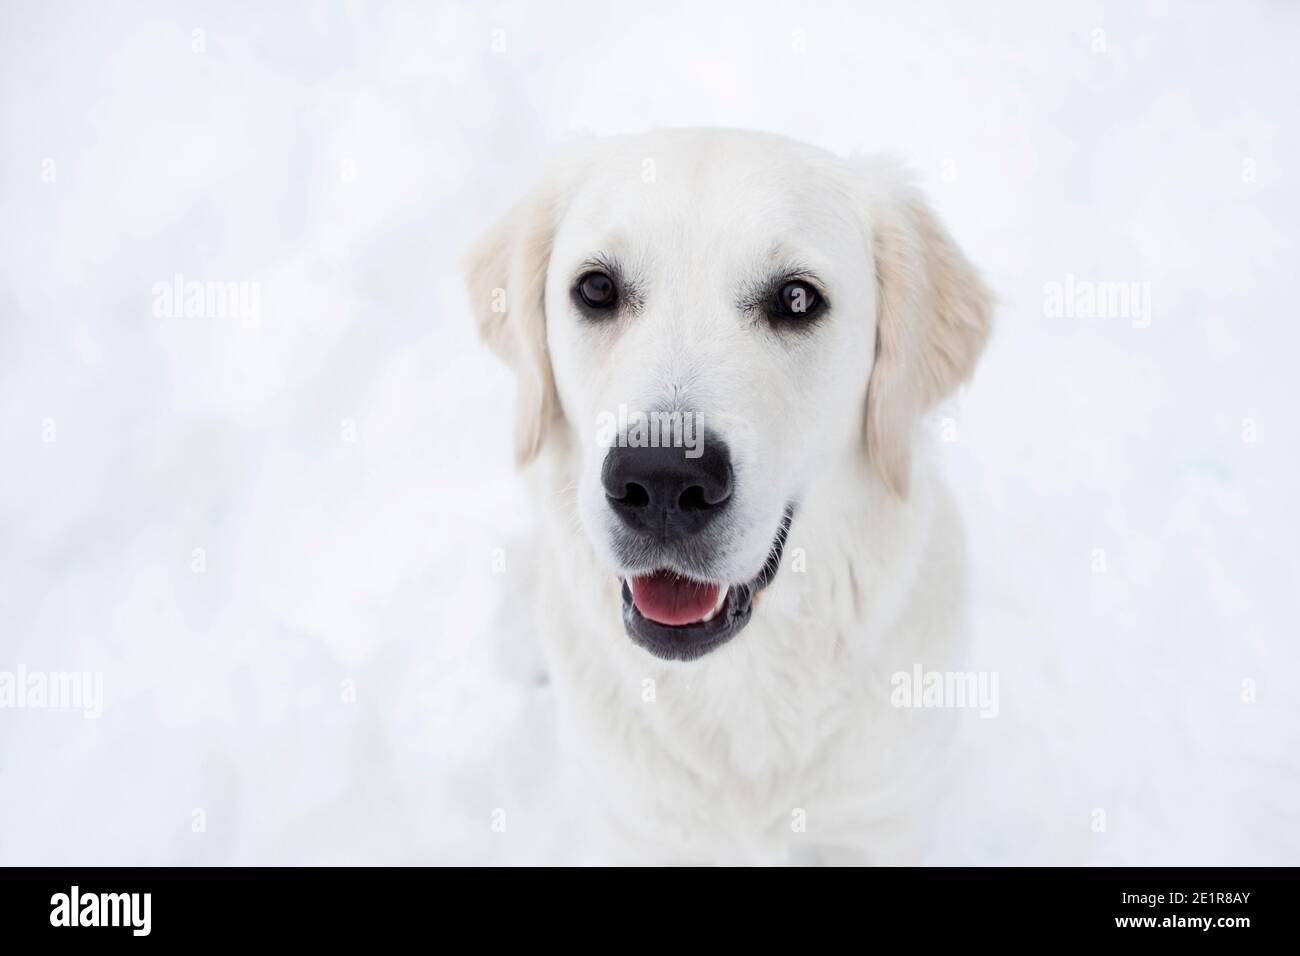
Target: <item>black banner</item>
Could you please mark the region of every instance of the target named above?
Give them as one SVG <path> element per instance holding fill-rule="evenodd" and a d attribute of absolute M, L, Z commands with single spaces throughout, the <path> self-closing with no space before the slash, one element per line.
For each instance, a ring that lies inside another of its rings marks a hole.
<path fill-rule="evenodd" d="M 743 938 L 783 928 L 798 932 L 851 929 L 868 937 L 921 930 L 926 943 L 952 938 L 973 941 L 1120 938 L 1156 943 L 1212 939 L 1228 944 L 1262 932 L 1268 938 L 1295 927 L 1295 872 L 1265 869 L 981 869 L 844 870 L 791 874 L 704 870 L 572 870 L 561 872 L 417 869 L 96 869 L 0 869 L 0 919 L 7 942 L 58 942 L 61 936 L 94 946 L 116 940 L 216 943 L 319 940 L 333 945 L 411 932 L 436 934 L 474 927 L 476 934 L 552 933 L 572 919 L 586 925 L 624 920 L 623 932 L 644 941 L 678 939 L 687 928 L 705 924 Z"/>

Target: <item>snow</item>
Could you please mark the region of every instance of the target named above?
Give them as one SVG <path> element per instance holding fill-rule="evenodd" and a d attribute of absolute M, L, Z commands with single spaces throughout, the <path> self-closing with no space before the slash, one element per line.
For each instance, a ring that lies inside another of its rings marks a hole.
<path fill-rule="evenodd" d="M 77 709 L 0 709 L 0 864 L 545 862 L 591 858 L 584 790 L 554 739 L 553 703 L 527 630 L 529 514 L 509 459 L 510 376 L 475 340 L 456 264 L 468 241 L 526 185 L 540 158 L 577 137 L 671 125 L 724 125 L 780 131 L 838 151 L 885 150 L 907 157 L 944 220 L 999 293 L 997 333 L 972 386 L 937 414 L 935 433 L 966 518 L 974 564 L 974 666 L 1000 673 L 1000 715 L 963 722 L 969 767 L 949 796 L 932 863 L 1300 863 L 1300 653 L 1296 641 L 1297 293 L 1300 215 L 1295 114 L 1297 10 L 1261 2 L 1223 11 L 1194 4 L 842 5 L 814 10 L 779 4 L 442 4 L 84 7 L 10 2 L 0 15 L 0 671 L 102 672 L 104 716 L 88 720 Z M 259 319 L 155 317 L 154 288 L 175 278 L 258 283 Z M 1150 283 L 1151 319 L 1049 317 L 1044 287 L 1068 281 Z"/>

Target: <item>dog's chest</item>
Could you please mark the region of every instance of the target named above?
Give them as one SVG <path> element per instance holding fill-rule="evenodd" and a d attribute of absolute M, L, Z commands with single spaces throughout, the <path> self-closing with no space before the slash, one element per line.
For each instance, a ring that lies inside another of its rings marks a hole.
<path fill-rule="evenodd" d="M 578 667 L 560 689 L 568 706 L 578 708 L 573 725 L 585 742 L 619 829 L 634 834 L 643 848 L 636 857 L 684 860 L 783 861 L 800 845 L 844 845 L 843 835 L 860 828 L 857 810 L 872 781 L 889 779 L 878 738 L 884 725 L 877 696 L 864 692 L 854 664 L 834 649 L 846 646 L 840 639 L 801 645 L 806 626 L 785 628 L 786 639 L 769 641 L 763 627 L 746 634 L 747 642 L 701 666 L 634 666 L 606 671 L 601 681 L 589 667 Z M 768 615 L 772 627 L 783 623 L 777 615 Z M 575 659 L 566 653 L 564 667 Z"/>
<path fill-rule="evenodd" d="M 664 668 L 659 675 L 657 709 L 640 715 L 661 747 L 694 749 L 698 760 L 707 760 L 720 774 L 757 781 L 802 771 L 832 750 L 839 735 L 860 716 L 862 694 L 854 692 L 851 663 L 833 649 L 842 643 L 833 638 L 816 642 L 815 646 L 800 647 L 798 625 L 776 618 L 753 627 L 753 633 L 695 668 Z"/>

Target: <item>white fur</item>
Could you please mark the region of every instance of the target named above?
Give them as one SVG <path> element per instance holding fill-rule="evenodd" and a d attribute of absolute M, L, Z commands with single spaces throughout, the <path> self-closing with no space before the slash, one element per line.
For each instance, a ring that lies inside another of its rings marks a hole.
<path fill-rule="evenodd" d="M 673 130 L 593 142 L 554 167 L 534 193 L 488 233 L 469 259 L 470 287 L 482 333 L 520 373 L 516 450 L 530 468 L 545 539 L 536 620 L 568 729 L 581 746 L 604 807 L 603 840 L 614 860 L 668 862 L 900 862 L 915 858 L 948 716 L 891 707 L 889 676 L 919 663 L 930 670 L 960 667 L 964 575 L 960 524 L 915 432 L 921 415 L 968 377 L 988 333 L 989 296 L 973 270 L 893 165 L 841 159 L 780 137 L 730 131 Z M 618 558 L 609 540 L 616 523 L 601 489 L 597 417 L 621 404 L 641 410 L 663 404 L 697 411 L 730 447 L 736 486 L 711 579 L 739 585 L 763 565 L 787 501 L 798 502 L 781 571 L 759 598 L 749 625 L 725 646 L 691 663 L 660 661 L 631 642 L 622 625 Z M 797 261 L 825 282 L 832 308 L 809 335 L 779 333 L 737 309 L 737 291 L 779 261 Z M 612 249 L 647 292 L 637 315 L 595 324 L 576 311 L 569 292 L 585 258 Z"/>

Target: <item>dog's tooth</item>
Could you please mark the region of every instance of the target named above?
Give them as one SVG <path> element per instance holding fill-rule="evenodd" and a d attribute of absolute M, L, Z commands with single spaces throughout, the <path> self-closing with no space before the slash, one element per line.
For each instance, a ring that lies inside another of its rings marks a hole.
<path fill-rule="evenodd" d="M 713 619 L 721 609 L 726 599 L 728 589 L 724 588 L 720 588 L 718 597 L 713 607 L 705 614 L 699 623 L 707 623 Z"/>

